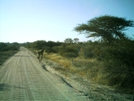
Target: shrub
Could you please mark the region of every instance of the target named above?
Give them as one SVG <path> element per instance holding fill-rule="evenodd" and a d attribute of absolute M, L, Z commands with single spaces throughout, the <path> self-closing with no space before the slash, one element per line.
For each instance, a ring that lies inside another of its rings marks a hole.
<path fill-rule="evenodd" d="M 80 47 L 79 46 L 75 44 L 70 44 L 72 45 L 68 44 L 67 45 L 63 45 L 59 47 L 59 51 L 60 55 L 61 55 L 68 58 L 74 58 L 78 56 L 79 51 Z"/>
<path fill-rule="evenodd" d="M 111 46 L 107 46 L 101 50 L 103 50 L 103 52 L 102 52 L 100 57 L 103 58 L 104 67 L 103 68 L 104 72 L 106 72 L 105 78 L 103 78 L 108 80 L 108 84 L 111 85 L 116 85 L 117 87 L 130 89 L 133 88 L 134 88 L 134 61 L 133 63 L 134 59 L 134 43 L 133 41 L 123 40 L 125 41 L 120 41 L 115 43 Z"/>
<path fill-rule="evenodd" d="M 93 51 L 93 47 L 91 46 L 86 46 L 82 47 L 79 53 L 79 56 L 85 58 L 92 58 L 94 56 Z"/>
<path fill-rule="evenodd" d="M 69 52 L 61 54 L 65 57 L 70 58 L 76 58 L 78 55 L 76 53 L 72 52 Z"/>

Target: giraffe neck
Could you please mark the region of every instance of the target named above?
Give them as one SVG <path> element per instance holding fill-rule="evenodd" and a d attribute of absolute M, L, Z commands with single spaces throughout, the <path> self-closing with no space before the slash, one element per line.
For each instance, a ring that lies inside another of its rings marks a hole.
<path fill-rule="evenodd" d="M 40 51 L 43 52 L 44 52 L 44 48 Z"/>

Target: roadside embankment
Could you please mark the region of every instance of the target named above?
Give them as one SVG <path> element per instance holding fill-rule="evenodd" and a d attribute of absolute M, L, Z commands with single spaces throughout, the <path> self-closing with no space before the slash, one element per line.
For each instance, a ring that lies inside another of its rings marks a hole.
<path fill-rule="evenodd" d="M 133 101 L 133 95 L 129 94 L 120 93 L 115 90 L 116 89 L 109 87 L 111 86 L 106 86 L 98 84 L 96 84 L 92 82 L 88 79 L 84 78 L 81 76 L 75 73 L 68 71 L 70 70 L 65 70 L 65 68 L 59 64 L 50 60 L 46 59 L 45 58 L 42 62 L 42 67 L 48 71 L 56 75 L 57 76 L 58 76 L 68 85 L 72 87 L 78 91 L 79 92 L 84 93 L 84 95 L 88 97 L 94 101 Z"/>

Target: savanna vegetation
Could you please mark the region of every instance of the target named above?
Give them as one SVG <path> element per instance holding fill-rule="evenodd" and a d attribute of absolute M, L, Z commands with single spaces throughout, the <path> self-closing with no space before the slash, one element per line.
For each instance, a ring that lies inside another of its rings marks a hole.
<path fill-rule="evenodd" d="M 16 43 L 17 42 L 13 43 L 6 43 L 0 42 L 0 64 L 1 66 L 4 62 L 6 60 L 17 52 L 19 51 L 20 44 Z"/>
<path fill-rule="evenodd" d="M 126 33 L 127 27 L 134 27 L 134 22 L 130 20 L 126 20 L 125 18 L 122 18 L 114 16 L 105 15 L 103 16 L 97 17 L 90 20 L 86 23 L 84 24 L 80 24 L 74 28 L 74 30 L 81 33 L 82 34 L 86 34 L 88 38 L 89 37 L 98 37 L 99 39 L 100 40 L 94 42 L 90 41 L 86 42 L 79 42 L 79 39 L 77 38 L 74 39 L 68 38 L 63 42 L 57 42 L 40 40 L 30 43 L 24 43 L 24 46 L 34 51 L 38 49 L 40 49 L 45 46 L 45 52 L 44 57 L 51 60 L 56 62 L 62 65 L 65 68 L 59 67 L 61 66 L 54 68 L 62 71 L 74 73 L 84 78 L 92 81 L 93 82 L 112 86 L 125 91 L 129 93 L 134 92 L 134 42 L 133 38 L 128 38 Z"/>

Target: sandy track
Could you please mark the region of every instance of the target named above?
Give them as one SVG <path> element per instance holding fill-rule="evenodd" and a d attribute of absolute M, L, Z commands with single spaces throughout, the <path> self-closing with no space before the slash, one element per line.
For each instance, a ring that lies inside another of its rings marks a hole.
<path fill-rule="evenodd" d="M 0 101 L 88 101 L 88 98 L 82 94 L 78 92 L 74 89 L 69 86 L 59 78 L 56 75 L 52 74 L 44 69 L 42 68 L 41 63 L 39 63 L 37 59 L 33 55 L 32 56 L 28 50 L 22 47 L 21 47 L 19 52 L 12 57 L 6 61 L 0 69 Z"/>

